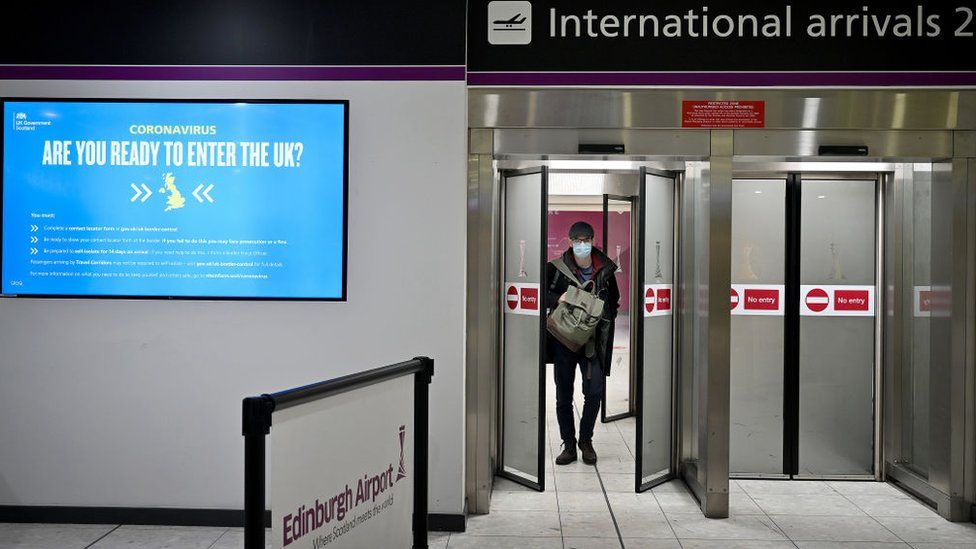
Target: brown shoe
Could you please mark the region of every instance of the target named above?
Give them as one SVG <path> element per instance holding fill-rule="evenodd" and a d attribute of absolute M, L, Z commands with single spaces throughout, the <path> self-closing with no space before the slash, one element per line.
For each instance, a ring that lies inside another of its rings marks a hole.
<path fill-rule="evenodd" d="M 576 461 L 577 459 L 577 454 L 575 445 L 571 443 L 569 444 L 563 443 L 564 448 L 560 454 L 555 459 L 555 463 L 558 465 L 566 465 Z"/>
<path fill-rule="evenodd" d="M 585 464 L 594 465 L 597 461 L 597 456 L 591 440 L 579 440 L 579 447 L 582 453 L 582 459 Z"/>

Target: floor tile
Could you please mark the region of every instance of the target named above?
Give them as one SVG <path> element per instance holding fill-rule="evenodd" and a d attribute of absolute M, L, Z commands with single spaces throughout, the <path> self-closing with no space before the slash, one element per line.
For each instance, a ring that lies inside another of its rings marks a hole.
<path fill-rule="evenodd" d="M 976 543 L 935 543 L 917 542 L 909 545 L 916 549 L 976 549 Z"/>
<path fill-rule="evenodd" d="M 739 489 L 736 491 L 730 491 L 730 515 L 734 516 L 743 515 L 761 515 L 765 513 L 748 494 Z"/>
<path fill-rule="evenodd" d="M 680 543 L 683 549 L 795 549 L 794 544 L 787 540 L 731 540 L 727 539 L 713 540 L 696 540 L 682 539 Z"/>
<path fill-rule="evenodd" d="M 232 528 L 227 531 L 212 545 L 210 549 L 242 549 L 244 546 L 244 533 L 243 528 Z M 265 540 L 265 547 L 268 549 L 272 548 L 271 529 L 266 529 Z M 445 547 L 447 544 L 439 546 L 433 544 L 432 547 Z"/>
<path fill-rule="evenodd" d="M 759 494 L 752 497 L 756 504 L 768 514 L 772 515 L 839 516 L 863 516 L 866 514 L 849 500 L 839 494 L 829 495 L 814 494 L 794 495 L 772 494 Z"/>
<path fill-rule="evenodd" d="M 587 537 L 608 538 L 617 536 L 616 529 L 609 512 L 601 513 L 582 513 L 560 512 L 560 521 L 562 528 L 562 533 L 564 537 Z"/>
<path fill-rule="evenodd" d="M 922 503 L 912 498 L 904 497 L 897 497 L 886 495 L 851 495 L 845 497 L 869 515 L 877 517 L 906 517 L 929 518 L 941 518 L 934 510 Z"/>
<path fill-rule="evenodd" d="M 447 546 L 450 549 L 563 549 L 561 537 L 494 536 L 476 536 L 465 533 L 463 534 L 452 534 Z"/>
<path fill-rule="evenodd" d="M 540 492 L 531 491 L 527 492 L 497 492 L 492 495 L 490 503 L 490 512 L 499 511 L 558 511 L 556 492 L 554 491 Z"/>
<path fill-rule="evenodd" d="M 614 510 L 614 516 L 622 537 L 631 538 L 675 539 L 675 534 L 670 524 L 662 516 L 632 511 L 620 511 Z"/>
<path fill-rule="evenodd" d="M 609 513 L 606 496 L 601 492 L 559 492 L 557 498 L 558 504 L 558 508 L 560 512 L 578 513 L 582 512 L 587 513 Z"/>
<path fill-rule="evenodd" d="M 654 494 L 648 493 L 608 493 L 607 497 L 610 503 L 611 509 L 616 513 L 624 513 L 643 514 L 649 517 L 656 517 L 662 521 L 664 518 L 664 514 L 657 499 Z"/>
<path fill-rule="evenodd" d="M 910 549 L 909 545 L 902 542 L 839 542 L 817 541 L 799 541 L 795 543 L 799 549 Z"/>
<path fill-rule="evenodd" d="M 666 514 L 677 513 L 701 513 L 700 506 L 697 500 L 689 493 L 671 493 L 665 492 L 654 494 L 661 508 Z"/>
<path fill-rule="evenodd" d="M 566 549 L 621 549 L 621 544 L 619 538 L 615 537 L 605 538 L 567 537 L 563 539 L 563 547 Z"/>
<path fill-rule="evenodd" d="M 848 517 L 844 516 L 836 517 L 829 516 L 817 517 L 814 521 L 810 517 L 791 515 L 770 515 L 773 520 L 789 538 L 795 541 L 875 541 L 896 542 L 901 540 L 871 517 Z"/>
<path fill-rule="evenodd" d="M 469 516 L 467 522 L 466 533 L 475 536 L 512 536 L 547 537 L 560 537 L 559 515 L 555 512 L 531 511 L 496 511 L 485 515 Z"/>
<path fill-rule="evenodd" d="M 773 521 L 764 516 L 746 516 L 732 517 L 725 519 L 709 519 L 698 513 L 688 513 L 686 514 L 669 514 L 668 519 L 678 539 L 682 541 L 687 538 L 693 539 L 734 540 L 785 540 L 786 538 Z"/>
<path fill-rule="evenodd" d="M 110 533 L 91 547 L 95 549 L 207 549 L 217 542 L 227 530 L 226 528 L 176 527 L 165 526 L 157 527 L 130 526 L 124 525 Z"/>
<path fill-rule="evenodd" d="M 44 549 L 55 547 L 66 549 L 71 548 L 84 548 L 116 527 L 115 525 L 83 525 L 61 524 L 30 524 L 0 523 L 0 548 L 7 549 Z"/>
<path fill-rule="evenodd" d="M 767 480 L 737 480 L 738 485 L 751 496 L 770 494 L 802 495 L 815 494 L 836 495 L 832 488 L 823 482 L 811 481 Z"/>
<path fill-rule="evenodd" d="M 878 517 L 877 521 L 886 527 L 903 540 L 910 543 L 921 542 L 966 543 L 976 543 L 976 524 L 970 523 L 955 523 L 947 521 L 941 517 L 923 518 L 901 517 Z"/>
<path fill-rule="evenodd" d="M 605 458 L 601 457 L 596 465 L 601 474 L 605 473 L 620 474 L 627 474 L 633 479 L 635 475 L 635 463 L 633 459 L 625 458 L 616 459 L 610 458 Z"/>
<path fill-rule="evenodd" d="M 606 492 L 627 493 L 635 493 L 635 475 L 631 474 L 611 473 L 601 473 L 601 478 Z"/>
<path fill-rule="evenodd" d="M 638 538 L 623 538 L 624 545 L 625 549 L 681 549 L 681 544 L 675 539 L 660 539 Z"/>
<path fill-rule="evenodd" d="M 855 481 L 829 481 L 826 484 L 835 491 L 845 496 L 884 495 L 894 497 L 909 498 L 907 494 L 889 483 L 866 481 L 859 482 Z"/>
<path fill-rule="evenodd" d="M 428 532 L 428 549 L 446 549 L 451 534 L 447 532 Z"/>
<path fill-rule="evenodd" d="M 600 482 L 595 472 L 585 473 L 579 473 L 569 472 L 563 473 L 557 471 L 555 475 L 555 483 L 557 491 L 586 492 L 602 492 Z"/>

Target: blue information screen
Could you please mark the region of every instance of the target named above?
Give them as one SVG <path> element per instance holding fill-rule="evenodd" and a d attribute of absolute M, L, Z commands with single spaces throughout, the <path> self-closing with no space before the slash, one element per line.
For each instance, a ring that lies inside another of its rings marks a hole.
<path fill-rule="evenodd" d="M 3 295 L 301 299 L 344 300 L 345 290 L 348 102 L 278 102 L 274 103 L 98 101 L 32 101 L 3 102 L 2 235 L 2 291 Z"/>

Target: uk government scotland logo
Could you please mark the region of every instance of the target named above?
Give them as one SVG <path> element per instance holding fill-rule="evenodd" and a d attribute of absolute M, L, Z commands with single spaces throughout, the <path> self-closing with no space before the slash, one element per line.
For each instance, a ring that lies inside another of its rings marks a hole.
<path fill-rule="evenodd" d="M 493 45 L 523 45 L 530 44 L 532 39 L 532 4 L 528 1 L 495 0 L 488 3 L 488 42 Z"/>

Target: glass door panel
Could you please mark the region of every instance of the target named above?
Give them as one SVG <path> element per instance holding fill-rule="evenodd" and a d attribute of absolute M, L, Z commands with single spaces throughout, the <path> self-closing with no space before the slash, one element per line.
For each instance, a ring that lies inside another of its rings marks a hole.
<path fill-rule="evenodd" d="M 544 472 L 545 384 L 544 344 L 545 294 L 541 287 L 545 262 L 547 195 L 547 172 L 545 167 L 505 173 L 503 182 L 504 232 L 502 306 L 502 428 L 500 475 L 541 491 L 545 486 Z"/>
<path fill-rule="evenodd" d="M 731 379 L 730 388 L 730 474 L 743 476 L 775 476 L 784 474 L 784 343 L 785 225 L 786 179 L 735 179 L 732 188 L 731 288 L 730 357 Z"/>
<path fill-rule="evenodd" d="M 620 296 L 619 308 L 615 324 L 613 345 L 609 375 L 604 386 L 603 403 L 601 410 L 602 421 L 607 422 L 632 416 L 634 408 L 633 396 L 632 325 L 632 298 L 633 270 L 632 251 L 633 229 L 632 220 L 633 202 L 631 197 L 613 197 L 604 194 L 603 216 L 604 236 L 602 245 L 605 253 L 617 266 L 615 274 Z"/>
<path fill-rule="evenodd" d="M 876 245 L 876 180 L 822 180 L 802 179 L 801 183 L 800 240 L 799 409 L 798 476 L 861 476 L 874 475 L 874 420 Z"/>
<path fill-rule="evenodd" d="M 639 201 L 638 244 L 642 249 L 637 270 L 640 281 L 639 310 L 635 316 L 637 328 L 636 349 L 636 396 L 639 403 L 637 418 L 636 490 L 640 492 L 673 477 L 673 403 L 674 371 L 673 348 L 674 326 L 673 304 L 674 264 L 674 203 L 675 181 L 671 175 L 649 173 L 643 170 Z"/>

